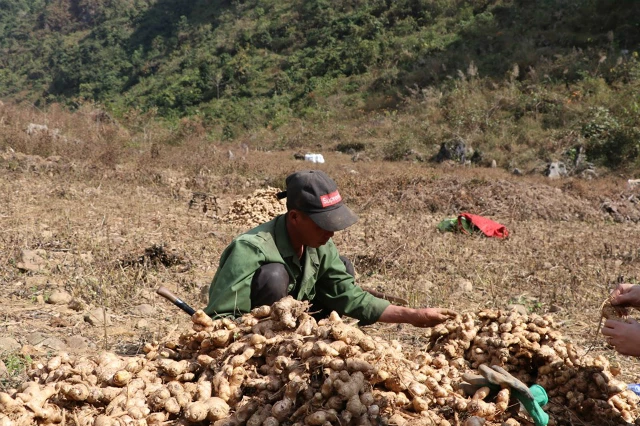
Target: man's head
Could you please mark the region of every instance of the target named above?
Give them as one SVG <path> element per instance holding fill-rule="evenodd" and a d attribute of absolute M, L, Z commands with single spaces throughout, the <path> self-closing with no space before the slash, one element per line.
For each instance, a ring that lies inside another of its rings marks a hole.
<path fill-rule="evenodd" d="M 281 193 L 280 198 L 287 197 L 287 209 L 300 211 L 310 218 L 317 226 L 326 231 L 333 232 L 345 229 L 355 223 L 359 218 L 343 203 L 336 184 L 326 173 L 318 170 L 309 170 L 293 173 L 286 178 L 286 193 Z"/>

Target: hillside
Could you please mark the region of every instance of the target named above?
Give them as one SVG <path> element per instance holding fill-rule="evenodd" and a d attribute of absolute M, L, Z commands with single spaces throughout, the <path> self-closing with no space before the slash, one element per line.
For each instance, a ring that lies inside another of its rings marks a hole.
<path fill-rule="evenodd" d="M 575 157 L 577 146 L 584 146 L 590 159 L 606 167 L 635 169 L 638 156 L 640 87 L 638 2 L 601 0 L 524 2 L 520 1 L 379 1 L 315 2 L 258 0 L 221 2 L 162 0 L 105 0 L 3 1 L 0 10 L 0 98 L 33 103 L 40 107 L 56 101 L 76 110 L 86 103 L 98 103 L 124 123 L 129 116 L 142 113 L 164 120 L 170 128 L 202 128 L 207 140 L 232 141 L 252 138 L 265 149 L 311 147 L 321 142 L 325 149 L 344 143 L 360 143 L 374 155 L 394 160 L 413 150 L 432 156 L 440 144 L 459 137 L 483 153 L 484 164 L 495 158 L 501 168 L 533 167 L 536 161 Z M 378 129 L 378 122 L 384 117 L 394 119 L 393 129 Z M 307 138 L 300 137 L 302 126 L 314 134 Z M 263 139 L 263 131 L 276 132 Z M 167 142 L 180 143 L 179 136 Z"/>

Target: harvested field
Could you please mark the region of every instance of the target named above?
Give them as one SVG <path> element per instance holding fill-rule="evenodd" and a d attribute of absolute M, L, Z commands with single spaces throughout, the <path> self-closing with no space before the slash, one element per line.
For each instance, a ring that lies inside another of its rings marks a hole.
<path fill-rule="evenodd" d="M 639 192 L 620 177 L 610 176 L 587 181 L 574 178 L 552 181 L 536 175 L 514 176 L 502 170 L 428 165 L 423 163 L 352 162 L 348 155 L 324 151 L 325 164 L 315 165 L 294 160 L 293 151 L 251 152 L 244 158 L 229 159 L 219 150 L 189 152 L 174 146 L 153 159 L 144 149 L 120 156 L 117 161 L 89 162 L 64 152 L 46 157 L 10 150 L 0 153 L 0 266 L 3 313 L 0 325 L 3 353 L 2 390 L 11 393 L 28 380 L 38 380 L 38 386 L 21 392 L 40 394 L 48 381 L 51 401 L 15 409 L 14 419 L 43 422 L 48 418 L 73 424 L 90 424 L 110 406 L 110 402 L 83 403 L 61 393 L 69 391 L 74 373 L 60 371 L 64 363 L 76 369 L 80 359 L 90 359 L 93 367 L 116 360 L 111 377 L 93 384 L 114 387 L 113 374 L 122 370 L 161 387 L 181 375 L 170 373 L 167 359 L 192 361 L 193 375 L 176 381 L 185 384 L 245 365 L 228 357 L 242 355 L 251 333 L 265 336 L 272 351 L 284 351 L 287 359 L 303 359 L 291 327 L 256 333 L 252 324 L 203 326 L 235 331 L 236 346 L 220 345 L 215 353 L 203 350 L 191 319 L 154 292 L 165 285 L 196 309 L 204 306 L 203 291 L 212 278 L 221 252 L 235 235 L 283 208 L 270 198 L 291 171 L 313 167 L 327 171 L 338 183 L 345 201 L 360 215 L 360 222 L 333 238 L 343 254 L 354 261 L 359 284 L 408 299 L 412 306 L 437 306 L 457 309 L 461 320 L 433 330 L 403 325 L 377 325 L 360 328 L 388 354 L 389 366 L 370 354 L 362 378 L 336 360 L 331 367 L 342 381 L 361 381 L 360 399 L 376 409 L 345 408 L 349 400 L 301 399 L 279 404 L 288 410 L 263 415 L 260 425 L 272 416 L 280 423 L 349 424 L 364 416 L 372 423 L 464 424 L 466 418 L 485 411 L 466 408 L 454 391 L 464 369 L 475 370 L 479 358 L 512 366 L 523 379 L 544 383 L 552 400 L 549 412 L 555 424 L 623 424 L 637 415 L 636 400 L 619 384 L 638 382 L 636 360 L 616 355 L 596 333 L 602 303 L 617 282 L 637 281 L 640 261 Z M 272 360 L 256 352 L 248 356 L 240 387 L 257 407 L 249 416 L 285 400 L 274 392 L 317 392 L 329 376 L 327 359 L 305 364 L 297 379 L 263 386 L 256 382 Z M 549 329 L 528 341 L 553 347 L 557 358 L 533 346 L 521 357 L 515 357 L 515 341 L 503 347 L 461 339 L 462 330 L 490 338 L 515 305 L 520 323 L 528 324 L 543 316 Z M 436 231 L 439 221 L 462 211 L 487 216 L 507 226 L 511 233 L 505 241 Z M 424 398 L 388 377 L 380 381 L 374 374 L 414 368 L 415 364 L 448 370 L 453 362 L 457 373 L 439 374 L 435 384 L 414 372 L 411 380 L 423 386 Z M 145 399 L 137 424 L 172 421 L 186 417 L 186 407 L 155 407 Z M 220 419 L 238 419 L 238 394 L 227 396 Z M 572 379 L 597 383 L 598 389 L 585 388 L 582 398 L 564 385 Z M 306 341 L 344 341 L 321 331 L 323 324 L 314 324 Z M 486 417 L 489 424 L 499 424 L 510 416 L 500 410 Z M 109 412 L 122 421 L 126 409 L 116 410 Z M 297 329 L 305 318 L 302 312 L 294 318 Z M 331 359 L 351 359 L 337 350 Z M 511 416 L 527 425 L 521 413 Z M 602 386 L 602 379 L 620 387 Z M 556 376 L 546 380 L 540 370 Z M 194 414 L 193 423 L 204 421 Z"/>

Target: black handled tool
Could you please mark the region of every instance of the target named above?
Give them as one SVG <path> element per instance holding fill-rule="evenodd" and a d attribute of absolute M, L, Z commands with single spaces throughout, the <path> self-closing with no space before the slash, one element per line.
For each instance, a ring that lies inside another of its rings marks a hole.
<path fill-rule="evenodd" d="M 156 291 L 156 293 L 164 297 L 170 301 L 189 315 L 193 315 L 196 311 L 185 302 L 173 294 L 167 287 L 161 286 Z"/>

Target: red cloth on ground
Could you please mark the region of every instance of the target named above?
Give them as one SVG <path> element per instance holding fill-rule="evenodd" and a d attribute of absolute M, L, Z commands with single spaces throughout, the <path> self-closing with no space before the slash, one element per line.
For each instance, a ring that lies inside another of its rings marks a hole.
<path fill-rule="evenodd" d="M 506 238 L 509 234 L 508 230 L 505 226 L 490 219 L 477 215 L 466 213 L 461 213 L 458 218 L 464 217 L 480 230 L 488 237 Z"/>

